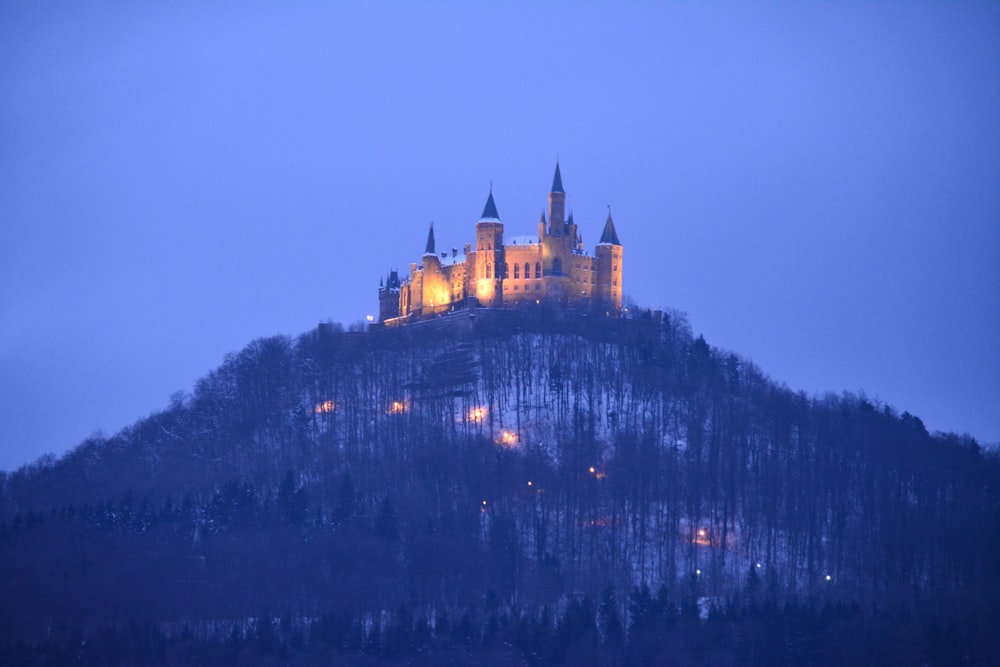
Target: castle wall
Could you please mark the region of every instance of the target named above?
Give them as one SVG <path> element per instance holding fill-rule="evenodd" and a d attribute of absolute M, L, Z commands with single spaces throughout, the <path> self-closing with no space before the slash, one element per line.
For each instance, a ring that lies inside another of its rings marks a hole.
<path fill-rule="evenodd" d="M 505 245 L 505 258 L 506 276 L 503 280 L 503 300 L 505 304 L 510 305 L 533 303 L 540 301 L 544 298 L 542 271 L 542 247 L 540 243 Z"/>
<path fill-rule="evenodd" d="M 578 299 L 583 303 L 590 304 L 594 302 L 596 275 L 593 257 L 576 253 L 569 258 L 570 268 L 570 276 L 572 281 L 573 297 L 574 302 Z"/>

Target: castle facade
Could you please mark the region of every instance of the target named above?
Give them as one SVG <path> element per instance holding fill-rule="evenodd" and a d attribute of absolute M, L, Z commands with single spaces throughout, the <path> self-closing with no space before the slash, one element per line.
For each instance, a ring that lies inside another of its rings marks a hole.
<path fill-rule="evenodd" d="M 565 196 L 558 162 L 548 198 L 548 222 L 543 210 L 536 236 L 504 237 L 504 229 L 491 190 L 482 214 L 475 226 L 475 246 L 466 242 L 463 251 L 437 252 L 432 223 L 421 263 L 411 263 L 409 277 L 401 279 L 396 270 L 392 271 L 379 287 L 379 321 L 390 326 L 471 307 L 500 308 L 532 307 L 543 304 L 560 308 L 590 309 L 616 317 L 622 306 L 622 248 L 609 210 L 602 234 L 592 256 L 586 252 L 572 214 L 565 216 Z"/>

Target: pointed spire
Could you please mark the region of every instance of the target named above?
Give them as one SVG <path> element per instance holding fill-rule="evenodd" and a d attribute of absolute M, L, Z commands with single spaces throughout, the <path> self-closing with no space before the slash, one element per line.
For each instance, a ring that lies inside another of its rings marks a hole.
<path fill-rule="evenodd" d="M 435 254 L 435 238 L 434 236 L 433 221 L 430 225 L 425 252 L 424 254 Z"/>
<path fill-rule="evenodd" d="M 559 163 L 557 159 L 557 161 L 551 192 L 558 193 L 565 193 L 562 182 Z"/>
<path fill-rule="evenodd" d="M 608 217 L 600 239 L 599 244 L 608 244 L 621 246 L 621 244 L 613 222 L 610 210 L 610 206 L 608 206 Z"/>
<path fill-rule="evenodd" d="M 489 196 L 480 219 L 481 221 L 490 220 L 495 220 L 499 221 L 500 219 L 494 200 L 492 193 L 492 184 L 491 184 Z"/>
<path fill-rule="evenodd" d="M 546 221 L 545 213 L 544 208 L 541 213 L 540 222 L 545 225 Z"/>

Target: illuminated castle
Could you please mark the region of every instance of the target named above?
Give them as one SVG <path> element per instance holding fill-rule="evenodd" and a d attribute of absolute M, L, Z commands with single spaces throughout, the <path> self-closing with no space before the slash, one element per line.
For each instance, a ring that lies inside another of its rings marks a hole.
<path fill-rule="evenodd" d="M 481 217 L 475 226 L 475 247 L 466 243 L 463 251 L 437 252 L 432 223 L 421 263 L 411 263 L 409 277 L 402 279 L 393 270 L 379 288 L 379 320 L 390 326 L 470 307 L 511 308 L 544 305 L 565 308 L 590 309 L 614 316 L 622 309 L 622 248 L 609 210 L 605 225 L 594 255 L 587 254 L 572 215 L 565 216 L 565 194 L 558 163 L 548 198 L 548 224 L 544 211 L 538 224 L 538 236 L 506 237 L 491 190 Z"/>

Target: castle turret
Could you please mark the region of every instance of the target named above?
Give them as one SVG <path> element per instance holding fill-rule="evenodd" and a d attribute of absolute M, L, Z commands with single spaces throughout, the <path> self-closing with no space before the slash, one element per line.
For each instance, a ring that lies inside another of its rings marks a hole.
<path fill-rule="evenodd" d="M 597 288 L 596 293 L 595 306 L 613 315 L 620 311 L 622 303 L 622 246 L 616 231 L 609 207 L 608 216 L 599 242 L 596 248 L 596 254 L 595 263 Z"/>
<path fill-rule="evenodd" d="M 487 201 L 480 219 L 476 224 L 475 271 L 472 281 L 475 286 L 474 295 L 482 306 L 493 306 L 500 305 L 502 298 L 501 280 L 504 263 L 503 224 L 498 213 L 492 193 L 492 186 Z"/>
<path fill-rule="evenodd" d="M 430 223 L 427 241 L 422 259 L 422 265 L 420 286 L 421 292 L 421 314 L 429 315 L 446 311 L 451 303 L 451 293 L 448 280 L 443 269 L 442 260 L 436 253 L 433 223 Z"/>

